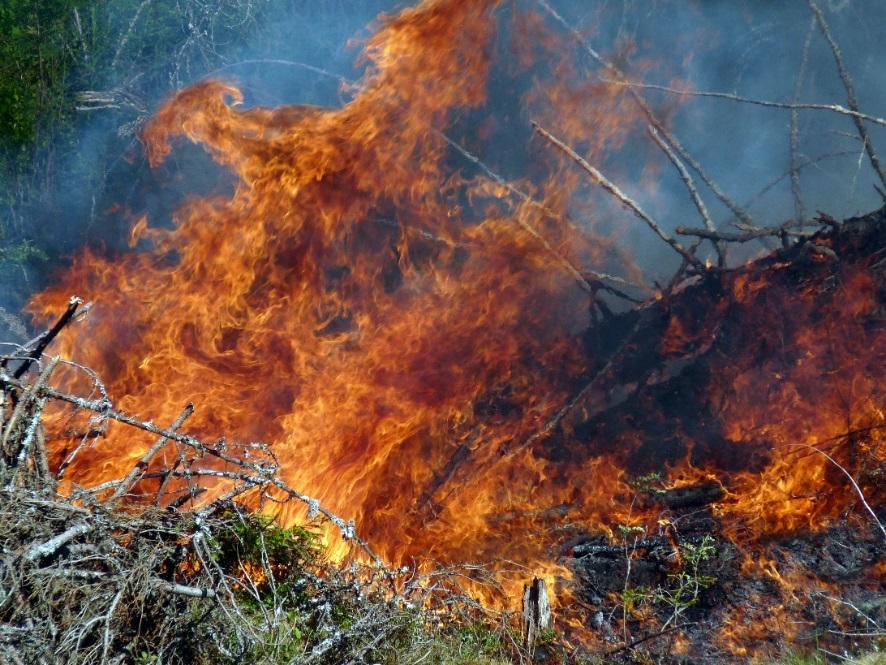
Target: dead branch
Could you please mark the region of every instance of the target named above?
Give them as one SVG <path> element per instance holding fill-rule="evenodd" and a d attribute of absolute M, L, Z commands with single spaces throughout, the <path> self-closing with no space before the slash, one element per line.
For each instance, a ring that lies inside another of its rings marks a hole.
<path fill-rule="evenodd" d="M 681 96 L 719 99 L 764 107 L 788 110 L 818 110 L 831 112 L 870 122 L 877 125 L 886 126 L 886 118 L 876 116 L 847 108 L 837 104 L 803 103 L 782 102 L 745 97 L 734 93 L 730 93 L 711 91 L 698 91 L 682 88 L 677 88 L 661 85 L 635 82 L 624 80 L 613 80 L 605 79 L 607 83 L 631 88 L 653 90 Z"/>
<path fill-rule="evenodd" d="M 151 463 L 159 451 L 165 446 L 168 441 L 167 437 L 161 436 L 132 469 L 122 481 L 118 487 L 108 500 L 107 504 L 112 505 L 130 490 L 133 486 L 143 474 L 145 470 Z M 180 428 L 184 423 L 194 412 L 194 404 L 188 403 L 180 415 L 173 423 L 170 428 L 170 431 L 174 432 Z"/>
<path fill-rule="evenodd" d="M 216 598 L 216 592 L 212 589 L 191 587 L 180 584 L 170 583 L 163 580 L 155 580 L 156 586 L 161 589 L 170 593 L 197 598 Z"/>
<path fill-rule="evenodd" d="M 120 41 L 111 62 L 111 68 L 114 69 L 117 67 L 119 59 L 132 33 L 135 26 L 138 22 L 144 9 L 150 4 L 151 0 L 142 0 L 142 1 L 137 8 L 135 13 Z"/>
<path fill-rule="evenodd" d="M 594 297 L 597 290 L 589 281 L 586 275 L 599 282 L 610 281 L 635 288 L 639 287 L 619 277 L 586 269 L 584 274 L 566 257 L 557 250 L 532 226 L 518 217 L 516 222 L 534 238 L 574 277 L 581 288 Z M 444 134 L 440 134 L 443 140 L 468 160 L 476 165 L 497 184 L 506 189 L 524 202 L 537 208 L 550 217 L 559 218 L 560 215 L 512 184 L 494 171 L 478 157 Z"/>
<path fill-rule="evenodd" d="M 604 176 L 601 172 L 591 165 L 571 148 L 533 121 L 532 125 L 539 134 L 565 154 L 590 175 L 595 183 L 611 194 L 643 221 L 665 242 L 670 246 L 688 262 L 700 269 L 705 270 L 702 262 L 673 238 L 634 201 L 627 196 L 613 183 Z"/>
<path fill-rule="evenodd" d="M 41 558 L 45 558 L 53 554 L 70 541 L 79 536 L 89 533 L 95 526 L 89 523 L 80 523 L 68 529 L 62 533 L 47 541 L 31 547 L 24 556 L 25 559 L 32 562 Z"/>
<path fill-rule="evenodd" d="M 874 522 L 881 532 L 886 542 L 886 529 L 880 521 L 876 513 L 871 507 L 857 482 L 847 469 L 846 469 L 833 458 L 825 452 L 816 447 L 809 444 L 796 443 L 794 444 L 785 444 L 786 447 L 799 447 L 808 449 L 824 457 L 846 476 L 865 509 L 871 516 Z"/>
<path fill-rule="evenodd" d="M 17 379 L 21 378 L 29 368 L 32 362 L 39 359 L 45 350 L 61 331 L 61 330 L 73 320 L 78 311 L 79 307 L 83 304 L 83 300 L 76 296 L 71 296 L 67 309 L 53 326 L 35 340 L 35 346 L 21 365 L 13 373 L 13 377 Z M 6 360 L 4 360 L 0 367 L 5 367 Z M 88 310 L 89 305 L 83 309 Z"/>
<path fill-rule="evenodd" d="M 850 110 L 857 114 L 859 111 L 859 107 L 855 92 L 853 83 L 843 60 L 840 48 L 833 36 L 826 20 L 815 0 L 808 0 L 809 7 L 812 11 L 821 31 L 827 40 L 833 54 L 839 75 L 847 94 L 847 103 Z M 881 183 L 886 187 L 886 177 L 864 122 L 860 115 L 853 115 L 853 121 L 856 126 L 860 138 L 874 170 L 880 179 Z"/>
<path fill-rule="evenodd" d="M 720 201 L 742 222 L 754 226 L 754 221 L 746 211 L 729 197 L 707 173 L 685 148 L 674 134 L 659 120 L 646 100 L 632 86 L 628 85 L 630 96 L 639 107 L 649 123 L 671 144 L 677 153 L 698 175 Z M 607 60 L 588 43 L 578 30 L 569 25 L 561 15 L 545 0 L 538 0 L 538 4 L 567 31 L 572 34 L 581 48 L 616 79 L 616 83 L 625 84 L 628 80 L 624 72 L 611 62 Z M 600 78 L 606 82 L 614 82 L 607 79 Z"/>
<path fill-rule="evenodd" d="M 707 230 L 715 233 L 716 229 L 705 204 L 698 192 L 691 175 L 675 153 L 654 127 L 650 125 L 648 129 L 651 136 L 668 157 L 676 169 L 687 188 Z M 711 239 L 718 256 L 718 266 L 722 268 L 725 264 L 725 254 L 721 243 L 716 239 Z"/>
<path fill-rule="evenodd" d="M 770 227 L 750 229 L 742 233 L 734 233 L 719 231 L 712 231 L 706 228 L 689 228 L 680 226 L 676 227 L 675 232 L 680 235 L 691 236 L 725 242 L 742 243 L 766 237 L 774 237 L 783 238 L 787 237 L 808 238 L 814 236 L 818 231 L 808 231 L 800 230 L 808 224 L 796 220 L 792 220 L 776 227 Z"/>
<path fill-rule="evenodd" d="M 791 185 L 797 219 L 801 221 L 805 220 L 805 208 L 802 200 L 799 167 L 799 109 L 792 109 L 790 127 L 790 163 Z M 810 22 L 803 48 L 801 63 L 796 79 L 792 103 L 798 104 L 806 72 L 812 38 L 815 26 L 814 17 Z"/>

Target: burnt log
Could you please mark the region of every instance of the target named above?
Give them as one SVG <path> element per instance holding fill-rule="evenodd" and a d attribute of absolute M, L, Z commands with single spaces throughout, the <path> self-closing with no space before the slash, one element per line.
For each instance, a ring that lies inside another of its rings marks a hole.
<path fill-rule="evenodd" d="M 674 510 L 705 506 L 721 499 L 726 494 L 720 482 L 713 481 L 701 484 L 664 490 L 656 490 L 647 494 L 646 501 L 650 503 L 659 504 Z"/>

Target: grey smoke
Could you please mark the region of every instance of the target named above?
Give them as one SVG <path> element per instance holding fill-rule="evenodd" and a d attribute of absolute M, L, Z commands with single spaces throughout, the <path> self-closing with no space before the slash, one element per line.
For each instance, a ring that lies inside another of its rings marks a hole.
<path fill-rule="evenodd" d="M 684 0 L 678 3 L 655 0 L 551 0 L 551 4 L 605 56 L 616 56 L 619 40 L 629 36 L 639 46 L 626 68 L 646 57 L 662 61 L 673 76 L 689 81 L 695 89 L 728 92 L 754 98 L 791 101 L 811 16 L 806 0 Z M 61 262 L 84 244 L 123 249 L 127 231 L 125 218 L 106 212 L 112 203 L 121 203 L 134 213 L 149 212 L 153 223 L 161 224 L 188 194 L 225 190 L 229 182 L 198 149 L 183 149 L 157 173 L 147 170 L 139 146 L 120 117 L 95 110 L 79 125 L 79 152 L 58 170 L 66 175 L 52 184 L 55 213 L 23 215 L 23 235 L 41 242 Z M 273 0 L 252 44 L 218 52 L 218 59 L 202 68 L 198 58 L 154 89 L 140 91 L 147 107 L 154 109 L 173 88 L 211 75 L 229 79 L 241 85 L 249 104 L 272 105 L 292 103 L 337 106 L 345 102 L 337 77 L 359 77 L 358 50 L 347 41 L 367 36 L 370 23 L 382 11 L 394 12 L 410 3 L 383 0 Z M 674 114 L 674 129 L 688 150 L 735 200 L 743 204 L 760 224 L 777 224 L 795 215 L 789 177 L 789 112 L 711 99 L 691 99 Z M 820 209 L 838 218 L 868 211 L 883 203 L 874 188 L 876 180 L 850 118 L 817 111 L 802 111 L 799 116 L 803 203 L 810 214 Z M 819 0 L 855 82 L 862 111 L 886 117 L 886 4 L 882 0 Z M 606 160 L 616 180 L 667 228 L 702 225 L 682 184 L 665 161 L 656 197 L 649 199 L 634 179 L 642 168 L 636 143 Z M 483 146 L 483 159 L 506 177 L 525 176 L 532 152 L 544 149 L 536 143 L 530 150 L 528 119 L 520 114 L 518 95 L 493 98 L 486 111 L 506 114 L 519 146 Z M 845 95 L 829 47 L 816 28 L 811 41 L 806 76 L 800 88 L 801 101 L 845 104 Z M 638 222 L 624 238 L 653 277 L 663 278 L 676 264 L 675 255 Z M 600 69 L 584 55 L 570 34 L 563 32 L 562 46 L 583 61 L 588 77 L 600 76 Z M 716 223 L 724 228 L 734 221 L 732 214 L 701 186 Z M 31 272 L 26 290 L 38 289 L 51 278 L 49 271 Z M 886 128 L 870 126 L 871 138 L 886 155 Z M 668 93 L 646 92 L 655 107 L 673 103 Z M 0 302 L 7 310 L 21 306 L 21 298 L 7 295 Z M 453 155 L 452 166 L 470 171 L 471 166 Z M 517 7 L 533 7 L 533 0 L 518 0 Z M 667 85 L 670 81 L 651 78 L 644 82 Z M 509 6 L 501 11 L 503 25 L 508 20 Z M 108 80 L 109 89 L 126 83 Z M 589 185 L 587 195 L 599 195 Z"/>

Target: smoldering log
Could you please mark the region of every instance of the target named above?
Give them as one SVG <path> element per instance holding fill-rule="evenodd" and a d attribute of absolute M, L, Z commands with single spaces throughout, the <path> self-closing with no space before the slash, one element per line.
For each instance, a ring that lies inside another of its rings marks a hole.
<path fill-rule="evenodd" d="M 707 505 L 715 502 L 723 498 L 725 491 L 719 482 L 712 481 L 702 484 L 652 492 L 647 495 L 646 500 L 653 503 L 661 504 L 671 509 L 682 509 Z"/>

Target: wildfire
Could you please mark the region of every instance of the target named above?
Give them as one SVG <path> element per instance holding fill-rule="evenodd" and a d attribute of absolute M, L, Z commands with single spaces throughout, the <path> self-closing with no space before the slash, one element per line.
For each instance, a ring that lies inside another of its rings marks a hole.
<path fill-rule="evenodd" d="M 88 319 L 61 339 L 62 353 L 95 370 L 120 408 L 168 424 L 190 400 L 198 406 L 189 431 L 271 443 L 285 479 L 358 525 L 362 535 L 394 565 L 422 561 L 488 561 L 506 557 L 554 580 L 564 571 L 552 562 L 567 525 L 611 533 L 620 522 L 658 528 L 658 510 L 632 506 L 630 478 L 656 468 L 668 487 L 715 478 L 726 490 L 714 509 L 737 541 L 824 527 L 857 502 L 854 492 L 823 451 L 853 471 L 883 458 L 886 334 L 870 325 L 881 298 L 868 274 L 854 266 L 825 292 L 818 283 L 798 291 L 778 266 L 756 276 L 737 273 L 725 279 L 705 315 L 672 309 L 653 345 L 664 359 L 685 359 L 717 349 L 693 396 L 702 423 L 683 428 L 681 416 L 650 413 L 612 429 L 581 428 L 578 415 L 558 422 L 557 436 L 540 436 L 582 387 L 594 382 L 596 348 L 587 349 L 588 294 L 554 254 L 577 266 L 620 270 L 630 280 L 641 276 L 600 222 L 581 226 L 570 220 L 592 207 L 577 174 L 550 154 L 537 162 L 550 170 L 507 186 L 472 171 L 448 142 L 482 141 L 463 128 L 462 118 L 492 114 L 487 85 L 497 61 L 498 1 L 429 1 L 382 20 L 363 51 L 368 69 L 343 108 L 238 108 L 244 97 L 234 84 L 201 82 L 168 99 L 143 132 L 150 163 L 159 165 L 182 137 L 198 144 L 237 178 L 233 194 L 191 200 L 175 213 L 172 225 L 142 217 L 132 227 L 132 252 L 110 256 L 87 250 L 30 307 L 39 318 L 55 315 L 73 292 L 97 302 Z M 549 78 L 522 101 L 597 156 L 628 143 L 642 127 L 622 88 L 601 83 L 572 86 L 576 72 L 557 61 Z M 152 442 L 120 437 L 113 425 L 74 461 L 67 478 L 89 487 L 124 475 Z M 543 52 L 554 47 L 543 21 L 533 14 L 516 17 L 515 30 L 536 35 Z M 592 421 L 592 405 L 609 403 L 609 392 L 592 389 L 576 412 Z M 746 348 L 721 334 L 735 322 L 757 340 Z M 57 465 L 72 445 L 61 427 L 52 444 Z M 72 390 L 87 386 L 85 375 L 71 371 L 63 378 Z M 650 441 L 665 431 L 675 444 L 655 452 Z M 704 440 L 705 424 L 718 432 L 716 440 Z"/>

